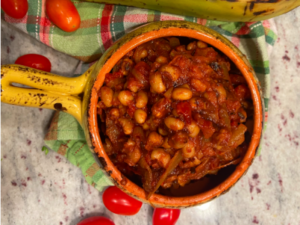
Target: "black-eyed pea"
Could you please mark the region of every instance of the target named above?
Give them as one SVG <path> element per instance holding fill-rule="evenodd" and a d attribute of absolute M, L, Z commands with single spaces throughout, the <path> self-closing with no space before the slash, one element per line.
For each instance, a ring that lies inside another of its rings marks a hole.
<path fill-rule="evenodd" d="M 198 165 L 202 162 L 201 161 L 195 157 L 194 158 L 187 162 L 183 163 L 180 167 L 184 169 L 186 168 L 190 168 Z"/>
<path fill-rule="evenodd" d="M 179 149 L 185 147 L 189 140 L 188 136 L 185 132 L 181 131 L 177 132 L 176 131 L 175 135 L 173 135 L 170 139 L 169 137 L 168 143 L 172 148 Z"/>
<path fill-rule="evenodd" d="M 164 94 L 165 97 L 169 99 L 171 99 L 173 90 L 173 87 L 170 87 Z"/>
<path fill-rule="evenodd" d="M 190 139 L 187 144 L 182 148 L 182 153 L 184 158 L 190 158 L 194 157 L 196 153 L 195 152 L 195 146 L 194 144 Z"/>
<path fill-rule="evenodd" d="M 165 98 L 162 98 L 160 99 L 153 105 L 151 109 L 152 115 L 156 118 L 162 118 L 170 111 L 168 110 L 171 104 L 169 99 Z"/>
<path fill-rule="evenodd" d="M 167 127 L 172 130 L 177 131 L 181 130 L 183 129 L 185 124 L 180 120 L 170 116 L 166 118 L 165 118 L 164 122 Z"/>
<path fill-rule="evenodd" d="M 136 144 L 136 143 L 133 139 L 129 138 L 127 142 L 124 144 L 124 148 L 123 151 L 125 152 L 129 152 L 133 146 L 134 147 Z"/>
<path fill-rule="evenodd" d="M 139 108 L 143 108 L 147 105 L 148 101 L 148 97 L 146 92 L 144 91 L 140 91 L 137 93 L 136 102 L 136 107 Z"/>
<path fill-rule="evenodd" d="M 133 65 L 133 61 L 131 59 L 127 58 L 125 58 L 122 63 L 121 65 L 121 69 L 119 70 L 124 74 L 122 75 L 127 75 L 128 73 L 131 69 Z"/>
<path fill-rule="evenodd" d="M 150 150 L 154 148 L 160 147 L 163 143 L 163 137 L 156 132 L 155 133 L 154 131 L 150 133 L 147 139 L 147 143 L 146 144 L 145 149 L 149 151 Z"/>
<path fill-rule="evenodd" d="M 183 101 L 184 100 L 188 100 L 192 98 L 192 91 L 187 88 L 174 88 L 173 92 L 172 93 L 172 98 L 175 100 L 179 100 Z"/>
<path fill-rule="evenodd" d="M 127 112 L 127 107 L 121 104 L 120 104 L 118 108 L 119 108 L 120 116 L 124 116 Z"/>
<path fill-rule="evenodd" d="M 192 87 L 196 89 L 196 91 L 200 92 L 204 92 L 206 90 L 207 86 L 201 81 L 197 79 L 192 79 L 191 82 Z"/>
<path fill-rule="evenodd" d="M 152 73 L 149 78 L 150 85 L 153 92 L 154 91 L 156 93 L 162 93 L 166 90 L 166 86 L 164 84 L 162 78 L 162 74 L 161 76 L 160 72 L 154 72 L 156 73 Z"/>
<path fill-rule="evenodd" d="M 168 135 L 168 131 L 167 131 L 164 129 L 160 127 L 158 129 L 159 134 L 163 136 L 164 136 Z"/>
<path fill-rule="evenodd" d="M 145 140 L 145 133 L 142 127 L 140 126 L 135 126 L 132 134 L 132 138 L 135 140 L 139 139 L 140 141 L 144 142 Z"/>
<path fill-rule="evenodd" d="M 167 64 L 168 63 L 168 59 L 164 56 L 158 56 L 155 61 L 161 64 Z"/>
<path fill-rule="evenodd" d="M 248 102 L 244 100 L 240 102 L 242 103 L 241 104 L 244 109 L 249 109 L 250 107 L 250 106 L 249 102 Z"/>
<path fill-rule="evenodd" d="M 238 115 L 240 118 L 240 123 L 242 123 L 246 122 L 247 116 L 247 114 L 245 110 L 241 107 L 238 111 Z"/>
<path fill-rule="evenodd" d="M 142 126 L 144 130 L 149 131 L 150 127 L 151 129 L 151 124 L 153 124 L 153 118 L 154 117 L 150 116 L 148 118 Z"/>
<path fill-rule="evenodd" d="M 170 39 L 169 37 L 169 42 L 172 48 L 176 47 L 180 45 L 180 42 L 178 38 L 172 37 Z"/>
<path fill-rule="evenodd" d="M 161 66 L 160 71 L 163 72 L 168 73 L 170 78 L 173 80 L 171 81 L 176 81 L 179 77 L 181 72 L 180 71 L 178 68 L 170 65 L 166 65 L 162 67 Z"/>
<path fill-rule="evenodd" d="M 104 86 L 102 87 L 101 88 L 100 93 L 101 97 L 100 95 L 102 101 L 106 107 L 111 107 L 112 105 L 113 94 L 113 90 L 111 88 Z"/>
<path fill-rule="evenodd" d="M 145 47 L 141 46 L 139 46 L 135 51 L 133 55 L 133 58 L 135 62 L 136 63 L 140 62 L 142 58 L 143 58 L 147 57 L 148 53 Z"/>
<path fill-rule="evenodd" d="M 139 89 L 140 91 L 140 88 L 139 83 L 135 80 L 137 79 L 132 78 L 134 79 L 129 80 L 127 85 L 127 89 L 131 90 L 129 91 L 136 93 Z"/>
<path fill-rule="evenodd" d="M 192 123 L 186 125 L 186 127 L 189 132 L 189 136 L 191 137 L 195 137 L 199 134 L 200 130 L 199 126 L 197 125 L 195 121 L 190 122 Z"/>
<path fill-rule="evenodd" d="M 148 137 L 148 140 L 146 140 L 150 143 L 152 143 L 152 145 L 158 146 L 162 145 L 163 141 L 163 137 L 156 132 L 151 132 Z"/>
<path fill-rule="evenodd" d="M 170 140 L 168 139 L 170 138 L 166 137 L 165 136 L 164 141 L 162 145 L 162 147 L 166 149 L 170 149 L 171 147 L 168 142 Z"/>
<path fill-rule="evenodd" d="M 231 146 L 235 147 L 239 145 L 244 142 L 245 138 L 245 135 L 244 135 L 247 130 L 247 127 L 243 124 L 239 124 L 239 125 L 233 132 L 229 141 L 228 145 Z"/>
<path fill-rule="evenodd" d="M 206 48 L 207 46 L 207 44 L 201 41 L 198 41 L 197 43 L 197 47 L 200 48 Z"/>
<path fill-rule="evenodd" d="M 132 92 L 131 92 L 127 90 L 124 90 L 120 92 L 118 96 L 118 98 L 122 105 L 127 106 L 131 103 L 134 99 Z"/>
<path fill-rule="evenodd" d="M 123 129 L 123 131 L 126 135 L 130 135 L 133 132 L 134 124 L 130 119 L 125 118 L 121 118 L 118 120 Z"/>
<path fill-rule="evenodd" d="M 156 149 L 154 149 L 151 154 L 151 159 L 154 160 L 156 159 L 161 167 L 166 168 L 171 158 L 169 154 L 164 151 L 164 149 L 158 148 Z"/>
<path fill-rule="evenodd" d="M 185 52 L 186 50 L 186 46 L 185 45 L 181 45 L 176 47 L 176 51 L 181 52 Z"/>
<path fill-rule="evenodd" d="M 183 187 L 184 186 L 190 181 L 187 179 L 186 178 L 186 174 L 180 174 L 182 175 L 178 175 L 177 181 L 179 185 Z"/>
<path fill-rule="evenodd" d="M 196 42 L 195 41 L 190 43 L 187 45 L 187 50 L 191 51 L 189 50 L 195 50 L 197 46 Z"/>
<path fill-rule="evenodd" d="M 130 166 L 134 166 L 140 159 L 142 154 L 141 155 L 141 150 L 137 147 L 136 146 L 133 150 L 133 151 L 127 153 L 127 156 L 124 161 Z"/>
<path fill-rule="evenodd" d="M 134 115 L 135 121 L 140 124 L 144 123 L 145 122 L 147 117 L 147 113 L 143 110 L 141 109 L 137 109 L 136 111 L 135 109 Z"/>
<path fill-rule="evenodd" d="M 110 117 L 113 119 L 118 119 L 120 116 L 120 110 L 117 108 L 112 108 L 109 113 Z"/>

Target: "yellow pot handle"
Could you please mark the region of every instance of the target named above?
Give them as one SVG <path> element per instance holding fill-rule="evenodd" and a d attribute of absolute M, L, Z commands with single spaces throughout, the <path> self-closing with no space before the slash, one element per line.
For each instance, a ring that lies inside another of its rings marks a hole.
<path fill-rule="evenodd" d="M 3 65 L 1 68 L 1 77 L 2 81 L 1 88 L 1 101 L 5 103 L 16 105 L 60 110 L 68 113 L 74 116 L 82 124 L 82 99 L 78 96 L 83 92 L 91 72 L 93 71 L 94 66 L 90 67 L 88 71 L 81 76 L 72 78 L 64 77 L 46 72 L 42 71 L 19 65 Z M 18 83 L 31 87 L 33 88 L 17 87 L 11 83 Z"/>

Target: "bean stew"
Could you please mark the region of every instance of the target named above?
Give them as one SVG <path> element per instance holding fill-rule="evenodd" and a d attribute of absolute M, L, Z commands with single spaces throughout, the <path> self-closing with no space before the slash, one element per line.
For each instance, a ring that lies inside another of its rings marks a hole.
<path fill-rule="evenodd" d="M 153 40 L 141 45 L 129 52 L 116 64 L 111 72 L 106 75 L 104 83 L 99 92 L 98 112 L 101 136 L 105 150 L 116 167 L 127 177 L 139 177 L 145 192 L 150 193 L 157 191 L 157 185 L 164 189 L 181 187 L 209 175 L 215 175 L 221 169 L 230 165 L 236 165 L 241 161 L 248 147 L 245 137 L 246 132 L 251 132 L 246 124 L 253 115 L 253 107 L 250 93 L 246 81 L 236 67 L 223 53 L 201 41 L 190 39 L 181 40 L 178 36 Z"/>

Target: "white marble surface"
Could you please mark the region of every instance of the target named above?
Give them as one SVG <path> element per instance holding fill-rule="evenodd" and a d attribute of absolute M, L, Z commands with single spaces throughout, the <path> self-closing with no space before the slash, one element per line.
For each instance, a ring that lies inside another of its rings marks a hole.
<path fill-rule="evenodd" d="M 256 159 L 246 175 L 227 193 L 206 205 L 182 210 L 178 225 L 194 224 L 217 225 L 269 224 L 300 225 L 300 171 L 299 167 L 300 155 L 300 115 L 298 111 L 300 107 L 300 8 L 274 19 L 279 38 L 274 48 L 270 59 L 271 73 L 271 94 L 268 125 L 262 147 L 262 155 Z M 33 225 L 61 225 L 69 224 L 74 225 L 83 218 L 93 215 L 105 215 L 113 219 L 116 225 L 151 225 L 152 209 L 149 205 L 143 205 L 142 209 L 136 216 L 128 217 L 115 215 L 106 210 L 102 202 L 100 193 L 85 182 L 80 170 L 69 163 L 59 155 L 53 152 L 46 155 L 41 150 L 43 143 L 43 138 L 52 114 L 50 110 L 44 110 L 13 106 L 2 104 L 1 114 L 2 118 L 1 148 L 1 222 L 5 225 Z M 64 75 L 71 75 L 76 67 L 78 61 L 44 46 L 33 39 L 19 33 L 6 24 L 2 22 L 1 64 L 12 63 L 21 55 L 33 52 L 43 54 L 51 60 L 53 67 L 52 72 Z"/>

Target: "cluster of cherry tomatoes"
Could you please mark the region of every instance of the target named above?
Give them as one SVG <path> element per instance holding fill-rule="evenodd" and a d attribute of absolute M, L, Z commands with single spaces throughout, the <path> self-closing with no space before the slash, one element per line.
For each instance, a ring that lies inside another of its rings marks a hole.
<path fill-rule="evenodd" d="M 142 206 L 142 202 L 139 201 L 129 196 L 118 188 L 114 186 L 106 189 L 103 194 L 103 202 L 107 209 L 116 214 L 130 216 L 137 214 Z M 178 219 L 180 214 L 180 209 L 173 209 L 155 208 L 154 210 L 153 217 L 152 222 L 153 220 L 153 225 L 174 225 Z M 114 223 L 109 219 L 105 217 L 99 216 L 94 217 L 90 217 L 82 221 L 77 225 L 114 225 Z"/>
<path fill-rule="evenodd" d="M 81 21 L 80 16 L 76 8 L 73 3 L 69 0 L 46 0 L 46 13 L 50 21 L 58 27 L 63 30 L 67 32 L 72 32 L 76 30 L 80 27 L 80 23 Z M 16 19 L 21 19 L 27 14 L 28 8 L 28 0 L 1 0 L 1 7 L 6 14 Z"/>

